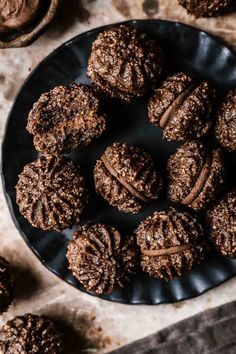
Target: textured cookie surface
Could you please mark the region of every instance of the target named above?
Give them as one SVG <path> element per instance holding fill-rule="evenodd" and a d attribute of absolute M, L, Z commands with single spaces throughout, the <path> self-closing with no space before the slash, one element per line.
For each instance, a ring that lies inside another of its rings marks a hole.
<path fill-rule="evenodd" d="M 141 264 L 144 271 L 148 273 L 151 277 L 163 279 L 171 279 L 175 277 L 181 276 L 203 260 L 207 249 L 206 242 L 204 241 L 203 228 L 196 218 L 185 212 L 181 213 L 172 208 L 166 211 L 154 212 L 154 214 L 142 222 L 140 224 L 136 231 L 137 241 L 141 249 Z"/>
<path fill-rule="evenodd" d="M 27 129 L 34 137 L 34 143 L 36 150 L 53 155 L 58 155 L 67 153 L 76 148 L 87 146 L 93 140 L 101 135 L 105 131 L 106 123 L 104 116 L 100 114 L 100 102 L 97 96 L 90 87 L 80 84 L 72 84 L 67 87 L 63 86 L 59 86 L 46 93 L 42 94 L 38 101 L 34 104 L 32 109 L 29 114 L 28 120 Z"/>
<path fill-rule="evenodd" d="M 216 130 L 216 137 L 218 141 L 223 147 L 229 151 L 236 151 L 236 90 L 231 90 L 228 94 L 220 107 L 217 115 Z"/>
<path fill-rule="evenodd" d="M 38 316 L 29 314 L 25 314 L 27 315 L 16 317 L 8 322 L 1 328 L 0 333 L 0 354 L 57 354 L 62 353 L 62 342 L 61 335 L 57 331 L 53 323 L 48 319 L 42 316 Z"/>
<path fill-rule="evenodd" d="M 52 230 L 59 231 L 79 222 L 81 214 L 86 203 L 87 197 L 84 178 L 80 174 L 76 165 L 71 161 L 65 158 L 60 158 L 53 156 L 41 156 L 38 160 L 26 165 L 20 175 L 16 188 L 16 200 L 22 215 L 30 222 L 32 226 L 45 230 Z"/>
<path fill-rule="evenodd" d="M 156 90 L 154 94 L 150 99 L 148 105 L 148 114 L 150 122 L 154 125 L 163 129 L 163 135 L 165 139 L 172 141 L 182 141 L 194 138 L 200 138 L 206 134 L 211 126 L 210 116 L 215 99 L 215 89 L 207 82 L 199 82 L 191 76 L 183 73 L 178 73 L 169 77 L 162 83 L 161 87 Z"/>
<path fill-rule="evenodd" d="M 168 196 L 171 201 L 175 202 L 179 202 L 195 210 L 202 210 L 208 208 L 223 190 L 225 182 L 225 169 L 224 164 L 225 162 L 222 153 L 219 148 L 209 151 L 201 142 L 195 141 L 185 142 L 169 159 L 167 167 L 169 180 L 168 191 Z"/>
<path fill-rule="evenodd" d="M 91 54 L 88 65 L 88 74 L 91 78 L 93 83 L 101 90 L 112 96 L 129 101 L 132 97 L 144 95 L 158 79 L 163 68 L 164 63 L 163 52 L 155 40 L 149 39 L 146 34 L 140 33 L 136 29 L 122 25 L 118 27 L 106 30 L 99 35 L 93 44 Z"/>
<path fill-rule="evenodd" d="M 208 220 L 210 232 L 210 237 L 218 251 L 225 256 L 232 257 L 236 257 L 236 191 L 228 193 L 212 210 L 208 212 Z"/>
<path fill-rule="evenodd" d="M 158 199 L 162 186 L 162 179 L 159 172 L 155 168 L 152 158 L 144 151 L 138 147 L 129 145 L 125 143 L 115 143 L 107 148 L 101 159 L 97 161 L 94 171 L 94 176 L 96 191 L 100 195 L 111 205 L 116 207 L 121 211 L 129 213 L 135 213 L 141 210 L 154 200 Z"/>
<path fill-rule="evenodd" d="M 69 263 L 69 267 L 72 271 L 74 276 L 81 282 L 87 291 L 97 294 L 109 294 L 117 288 L 122 287 L 127 280 L 129 280 L 130 276 L 137 272 L 138 262 L 137 249 L 133 237 L 124 237 L 113 227 L 101 224 L 83 225 L 74 235 L 72 241 L 69 243 L 67 257 Z"/>
<path fill-rule="evenodd" d="M 187 9 L 188 13 L 195 15 L 197 17 L 209 17 L 220 14 L 223 10 L 230 6 L 232 2 L 232 0 L 179 0 L 180 5 L 181 5 Z"/>
<path fill-rule="evenodd" d="M 1 314 L 6 311 L 13 300 L 13 281 L 11 273 L 9 267 L 9 263 L 2 257 L 0 257 L 0 314 Z"/>

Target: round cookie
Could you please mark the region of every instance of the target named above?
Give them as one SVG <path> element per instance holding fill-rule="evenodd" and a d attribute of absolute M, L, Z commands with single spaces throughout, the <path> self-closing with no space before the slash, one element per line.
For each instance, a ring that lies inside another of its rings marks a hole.
<path fill-rule="evenodd" d="M 9 264 L 4 258 L 0 256 L 0 314 L 1 314 L 6 311 L 12 302 L 13 300 L 13 284 L 12 277 L 9 267 L 10 269 Z"/>
<path fill-rule="evenodd" d="M 29 114 L 28 119 L 27 130 L 33 135 L 35 148 L 39 151 L 53 155 L 57 155 L 69 153 L 73 149 L 87 146 L 90 142 L 99 137 L 106 130 L 106 119 L 100 112 L 100 102 L 96 94 L 91 87 L 81 84 L 74 83 L 68 86 L 58 86 L 48 92 L 42 94 L 38 101 L 34 104 L 32 109 Z"/>
<path fill-rule="evenodd" d="M 37 160 L 24 166 L 23 172 L 19 175 L 19 179 L 16 188 L 16 201 L 19 207 L 21 214 L 30 222 L 32 226 L 45 230 L 52 230 L 59 231 L 69 227 L 79 222 L 81 214 L 87 201 L 87 193 L 85 189 L 85 183 L 84 179 L 80 174 L 76 165 L 71 161 L 63 157 L 61 158 L 53 156 L 42 156 Z"/>
<path fill-rule="evenodd" d="M 155 278 L 166 279 L 166 280 L 182 276 L 185 272 L 189 271 L 203 260 L 208 247 L 203 237 L 203 228 L 196 218 L 185 212 L 177 212 L 174 208 L 170 208 L 166 211 L 157 211 L 151 216 L 141 222 L 136 231 L 137 242 L 141 249 L 141 264 L 144 272 L 148 273 L 151 277 Z"/>
<path fill-rule="evenodd" d="M 230 91 L 224 100 L 218 111 L 215 132 L 216 130 L 216 137 L 218 141 L 223 147 L 229 151 L 236 151 L 236 89 Z"/>
<path fill-rule="evenodd" d="M 188 13 L 192 14 L 196 17 L 209 17 L 221 14 L 224 10 L 230 6 L 232 2 L 232 0 L 179 0 L 179 4 L 185 8 L 187 9 Z"/>
<path fill-rule="evenodd" d="M 178 73 L 169 77 L 162 83 L 161 87 L 156 90 L 148 103 L 148 116 L 150 121 L 154 126 L 162 128 L 164 138 L 170 141 L 182 141 L 190 139 L 199 138 L 206 135 L 211 125 L 210 117 L 215 100 L 215 89 L 207 82 L 199 82 L 191 76 L 184 73 Z"/>
<path fill-rule="evenodd" d="M 75 276 L 85 288 L 89 292 L 96 294 L 110 294 L 117 288 L 122 287 L 125 282 L 130 279 L 131 276 L 137 272 L 138 265 L 137 250 L 133 237 L 122 237 L 119 231 L 110 226 L 101 224 L 91 224 L 80 227 L 78 231 L 74 233 L 73 238 L 68 247 L 67 257 L 69 264 L 69 268 Z"/>
<path fill-rule="evenodd" d="M 27 0 L 29 1 L 21 0 L 14 0 L 16 1 L 8 0 L 0 0 L 0 34 L 5 33 L 24 30 L 27 26 L 31 24 L 37 15 L 40 9 L 40 0 Z"/>
<path fill-rule="evenodd" d="M 108 29 L 99 34 L 97 38 L 92 45 L 92 49 L 88 64 L 88 76 L 90 76 L 93 83 L 97 88 L 111 96 L 128 101 L 134 97 L 139 97 L 144 95 L 153 85 L 159 78 L 164 66 L 164 57 L 163 52 L 156 41 L 149 38 L 146 34 L 138 32 L 137 29 L 124 25 L 117 27 Z"/>
<path fill-rule="evenodd" d="M 207 218 L 209 229 L 210 238 L 213 242 L 216 248 L 222 255 L 230 257 L 236 257 L 236 191 L 228 193 L 217 205 L 215 205 L 213 209 L 208 212 Z"/>
<path fill-rule="evenodd" d="M 140 211 L 153 201 L 158 199 L 162 186 L 162 179 L 160 173 L 156 170 L 152 158 L 145 151 L 138 147 L 129 145 L 125 143 L 115 143 L 107 148 L 102 156 L 97 162 L 94 171 L 95 186 L 97 193 L 103 197 L 109 204 L 117 208 L 121 211 L 128 213 L 136 213 Z"/>
<path fill-rule="evenodd" d="M 61 335 L 57 331 L 53 323 L 48 319 L 42 316 L 38 316 L 30 314 L 26 314 L 23 316 L 16 317 L 6 323 L 0 330 L 0 354 L 21 354 L 25 353 L 30 354 L 58 354 L 63 352 Z"/>
<path fill-rule="evenodd" d="M 186 142 L 169 158 L 167 166 L 168 175 L 169 179 L 168 194 L 169 199 L 173 202 L 179 202 L 197 211 L 205 209 L 219 196 L 223 189 L 225 181 L 225 176 L 224 159 L 221 150 L 217 148 L 210 151 L 199 141 L 189 141 L 191 142 Z"/>

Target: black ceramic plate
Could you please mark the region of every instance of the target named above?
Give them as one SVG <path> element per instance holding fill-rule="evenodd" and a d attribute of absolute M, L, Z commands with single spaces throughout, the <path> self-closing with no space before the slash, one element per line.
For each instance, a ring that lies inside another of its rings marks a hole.
<path fill-rule="evenodd" d="M 72 230 L 65 230 L 62 234 L 54 232 L 46 233 L 32 227 L 20 214 L 15 201 L 15 187 L 18 176 L 25 164 L 36 159 L 38 154 L 34 149 L 31 136 L 27 133 L 25 128 L 29 110 L 42 93 L 57 85 L 68 84 L 73 81 L 85 83 L 90 83 L 86 75 L 87 60 L 90 53 L 92 43 L 96 37 L 105 27 L 101 27 L 80 35 L 63 45 L 45 58 L 25 82 L 18 95 L 9 116 L 2 148 L 2 175 L 5 194 L 11 214 L 19 231 L 32 250 L 46 267 L 76 288 L 84 290 L 67 269 L 66 252 L 68 240 L 72 237 Z M 153 155 L 160 164 L 164 166 L 168 156 L 176 150 L 177 145 L 163 141 L 161 130 L 153 127 L 147 122 L 146 99 L 138 100 L 130 105 L 106 99 L 106 109 L 109 113 L 110 129 L 104 136 L 87 148 L 80 151 L 75 151 L 69 156 L 80 164 L 83 172 L 88 178 L 92 195 L 89 208 L 83 218 L 83 222 L 88 221 L 110 223 L 125 232 L 131 233 L 142 219 L 151 214 L 153 210 L 168 207 L 166 200 L 156 203 L 142 213 L 135 215 L 126 215 L 109 206 L 95 194 L 92 177 L 92 171 L 95 161 L 109 144 L 115 141 L 125 141 L 142 146 Z M 128 24 L 148 33 L 152 36 L 158 38 L 166 52 L 167 66 L 172 71 L 185 70 L 211 80 L 221 90 L 225 90 L 231 87 L 236 87 L 236 56 L 226 47 L 208 34 L 182 24 L 173 22 L 153 20 L 139 21 L 129 21 Z M 174 302 L 194 297 L 218 285 L 236 274 L 236 260 L 230 260 L 222 257 L 213 252 L 205 262 L 183 277 L 168 282 L 151 279 L 143 274 L 138 275 L 134 280 L 122 289 L 101 298 L 129 304 L 154 304 Z"/>

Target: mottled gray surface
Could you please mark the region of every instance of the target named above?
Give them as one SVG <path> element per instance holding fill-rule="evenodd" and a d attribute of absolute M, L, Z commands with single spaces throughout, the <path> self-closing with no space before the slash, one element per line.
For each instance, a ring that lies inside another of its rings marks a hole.
<path fill-rule="evenodd" d="M 196 299 L 172 305 L 163 305 L 154 307 L 142 306 L 128 306 L 106 302 L 80 292 L 61 281 L 44 268 L 27 247 L 17 232 L 9 215 L 5 201 L 0 190 L 0 236 L 2 241 L 0 245 L 0 253 L 11 261 L 18 274 L 17 283 L 17 298 L 8 312 L 0 320 L 0 324 L 16 315 L 20 315 L 26 312 L 44 313 L 61 320 L 68 325 L 67 332 L 68 353 L 104 353 L 163 328 L 168 325 L 206 309 L 211 308 L 235 299 L 236 287 L 236 280 L 234 279 Z M 211 32 L 227 41 L 232 47 L 236 48 L 236 13 L 219 18 L 195 20 L 192 16 L 187 16 L 186 11 L 177 5 L 177 0 L 105 0 L 87 0 L 83 1 L 75 0 L 68 0 L 63 2 L 68 7 L 61 10 L 55 22 L 41 38 L 29 48 L 4 50 L 0 50 L 0 139 L 2 137 L 7 115 L 16 93 L 26 77 L 42 58 L 63 42 L 80 33 L 98 26 L 131 18 L 145 18 L 149 17 L 176 20 L 200 27 Z"/>

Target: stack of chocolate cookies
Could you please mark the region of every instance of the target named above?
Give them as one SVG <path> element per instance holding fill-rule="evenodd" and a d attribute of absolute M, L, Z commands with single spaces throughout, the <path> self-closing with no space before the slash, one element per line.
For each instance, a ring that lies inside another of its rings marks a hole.
<path fill-rule="evenodd" d="M 78 228 L 69 244 L 67 255 L 70 270 L 88 292 L 96 294 L 109 294 L 120 287 L 141 269 L 152 277 L 167 280 L 181 276 L 204 260 L 212 244 L 223 256 L 236 257 L 236 236 L 235 191 L 225 195 L 227 184 L 226 162 L 223 149 L 236 152 L 236 95 L 233 89 L 219 104 L 216 90 L 211 83 L 180 71 L 164 78 L 165 55 L 157 40 L 133 28 L 123 25 L 115 28 L 109 28 L 99 34 L 92 46 L 87 72 L 93 86 L 74 83 L 68 86 L 58 86 L 43 94 L 35 104 L 29 114 L 27 128 L 32 135 L 35 147 L 43 155 L 33 162 L 25 166 L 16 187 L 16 199 L 21 213 L 32 225 L 46 231 L 59 231 L 77 224 Z M 79 167 L 64 155 L 75 149 L 85 148 L 96 139 L 102 139 L 102 134 L 108 134 L 107 125 L 108 111 L 100 104 L 103 96 L 112 100 L 123 100 L 126 104 L 141 97 L 147 97 L 148 119 L 157 129 L 162 129 L 164 139 L 183 143 L 166 163 L 167 168 L 163 169 L 150 153 L 141 146 L 131 145 L 126 142 L 115 141 L 104 150 L 94 167 L 94 190 L 108 205 L 122 213 L 138 213 L 163 197 L 167 180 L 167 196 L 173 206 L 165 210 L 157 211 L 140 223 L 131 235 L 122 235 L 121 231 L 111 225 L 100 223 L 81 223 L 81 216 L 87 203 L 89 208 L 89 195 L 85 177 L 81 175 Z M 204 142 L 209 135 L 216 137 L 214 144 L 210 145 Z"/>

